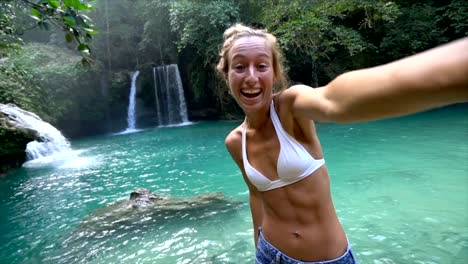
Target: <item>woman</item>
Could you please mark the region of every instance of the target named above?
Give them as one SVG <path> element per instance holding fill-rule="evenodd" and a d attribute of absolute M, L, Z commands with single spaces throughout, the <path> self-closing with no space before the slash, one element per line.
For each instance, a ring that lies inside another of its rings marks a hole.
<path fill-rule="evenodd" d="M 381 66 L 342 74 L 326 86 L 314 89 L 300 84 L 274 94 L 273 87 L 284 83 L 280 54 L 275 37 L 263 31 L 238 24 L 226 30 L 217 68 L 227 82 L 231 93 L 246 115 L 244 122 L 227 136 L 225 143 L 230 154 L 239 167 L 250 192 L 250 205 L 255 233 L 256 263 L 357 263 L 346 236 L 337 216 L 331 198 L 329 177 L 313 121 L 346 123 L 380 119 L 407 114 L 449 104 L 468 101 L 468 38 L 401 60 Z"/>

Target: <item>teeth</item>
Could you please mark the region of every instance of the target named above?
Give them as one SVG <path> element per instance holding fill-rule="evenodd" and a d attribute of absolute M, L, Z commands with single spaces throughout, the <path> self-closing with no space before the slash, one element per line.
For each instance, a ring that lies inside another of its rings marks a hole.
<path fill-rule="evenodd" d="M 242 92 L 248 94 L 253 94 L 258 93 L 262 90 L 258 89 L 243 89 Z"/>

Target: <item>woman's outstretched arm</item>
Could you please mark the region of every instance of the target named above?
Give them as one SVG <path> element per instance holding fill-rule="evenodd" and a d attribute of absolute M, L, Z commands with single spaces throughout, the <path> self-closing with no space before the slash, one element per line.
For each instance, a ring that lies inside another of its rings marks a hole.
<path fill-rule="evenodd" d="M 324 87 L 313 89 L 303 86 L 295 86 L 290 88 L 288 92 L 292 101 L 292 108 L 294 112 L 304 114 L 314 120 L 344 123 L 374 120 L 379 119 L 404 115 L 446 105 L 468 101 L 468 37 L 461 39 L 391 63 L 371 68 L 344 73 Z"/>

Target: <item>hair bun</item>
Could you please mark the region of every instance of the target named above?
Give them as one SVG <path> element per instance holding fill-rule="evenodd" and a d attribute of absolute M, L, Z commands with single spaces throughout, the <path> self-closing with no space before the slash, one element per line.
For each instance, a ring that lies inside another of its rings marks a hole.
<path fill-rule="evenodd" d="M 247 32 L 251 32 L 251 33 L 255 32 L 255 30 L 249 27 L 243 25 L 239 23 L 238 23 L 234 25 L 225 30 L 224 35 L 223 33 L 224 40 L 226 40 L 236 35 Z"/>

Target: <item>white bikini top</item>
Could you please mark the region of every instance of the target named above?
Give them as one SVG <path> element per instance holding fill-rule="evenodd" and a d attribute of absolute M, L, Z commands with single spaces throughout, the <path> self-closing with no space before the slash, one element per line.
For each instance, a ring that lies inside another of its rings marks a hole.
<path fill-rule="evenodd" d="M 244 167 L 247 176 L 251 183 L 260 191 L 266 191 L 282 187 L 296 182 L 310 175 L 325 163 L 324 159 L 314 159 L 306 149 L 296 140 L 285 131 L 282 126 L 274 107 L 273 99 L 270 108 L 270 116 L 280 144 L 280 150 L 277 165 L 277 172 L 279 179 L 272 181 L 252 167 L 248 161 L 246 149 L 246 125 L 244 122 L 242 133 L 242 155 Z"/>

